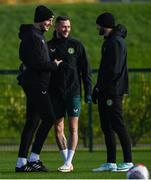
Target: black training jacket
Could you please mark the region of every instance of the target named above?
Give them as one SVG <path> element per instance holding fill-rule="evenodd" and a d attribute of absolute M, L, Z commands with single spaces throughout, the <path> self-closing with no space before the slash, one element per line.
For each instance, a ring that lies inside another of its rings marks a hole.
<path fill-rule="evenodd" d="M 30 24 L 26 25 L 24 25 L 24 24 L 20 26 L 19 38 L 21 39 L 19 50 L 19 57 L 22 62 L 23 63 L 25 68 L 23 68 L 21 73 L 19 75 L 18 79 L 20 82 L 18 83 L 24 86 L 31 86 L 41 88 L 46 90 L 49 86 L 50 76 L 50 70 L 54 70 L 57 68 L 56 64 L 52 63 L 50 60 L 47 43 L 46 43 L 42 32 Z"/>
<path fill-rule="evenodd" d="M 127 34 L 127 32 L 126 28 L 122 25 L 117 25 L 117 26 L 105 40 L 102 47 L 102 57 L 98 75 L 97 84 L 98 89 L 99 89 L 101 94 L 112 95 L 122 95 L 126 93 L 128 93 L 128 80 L 127 61 L 127 49 L 124 40 Z"/>
<path fill-rule="evenodd" d="M 90 71 L 88 62 L 85 50 L 82 44 L 78 41 L 70 37 L 66 38 L 59 39 L 56 37 L 56 33 L 54 31 L 54 37 L 48 42 L 48 46 L 50 55 L 51 58 L 61 60 L 63 61 L 55 73 L 54 71 L 51 77 L 51 85 L 52 85 L 54 90 L 56 90 L 52 93 L 56 94 L 60 93 L 62 95 L 68 95 L 66 96 L 75 95 L 81 95 L 81 79 L 83 82 L 84 86 L 85 96 L 90 95 L 91 95 L 91 82 Z"/>

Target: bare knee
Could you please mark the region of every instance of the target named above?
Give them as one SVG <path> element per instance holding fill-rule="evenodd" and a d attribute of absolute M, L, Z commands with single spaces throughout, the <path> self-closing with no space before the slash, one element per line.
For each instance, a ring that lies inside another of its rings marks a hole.
<path fill-rule="evenodd" d="M 69 123 L 69 130 L 70 134 L 78 134 L 78 118 L 76 117 L 74 118 L 70 118 Z"/>
<path fill-rule="evenodd" d="M 70 127 L 69 130 L 70 134 L 78 134 L 78 127 Z"/>
<path fill-rule="evenodd" d="M 57 138 L 64 136 L 64 120 L 63 119 L 59 119 L 59 121 L 58 119 L 54 125 L 55 135 Z"/>

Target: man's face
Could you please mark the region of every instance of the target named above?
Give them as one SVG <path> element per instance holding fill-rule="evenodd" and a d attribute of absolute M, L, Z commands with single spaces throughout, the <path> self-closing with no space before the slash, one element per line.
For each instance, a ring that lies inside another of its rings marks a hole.
<path fill-rule="evenodd" d="M 102 36 L 105 34 L 105 28 L 101 27 L 102 26 L 97 25 L 97 28 L 99 32 L 99 35 Z"/>
<path fill-rule="evenodd" d="M 42 22 L 41 21 L 40 27 L 42 31 L 48 31 L 49 29 L 53 24 L 53 18 L 49 18 L 51 19 L 46 20 Z"/>
<path fill-rule="evenodd" d="M 61 21 L 56 24 L 56 31 L 59 37 L 67 38 L 69 36 L 71 29 L 71 25 L 69 20 L 64 20 L 66 21 Z"/>

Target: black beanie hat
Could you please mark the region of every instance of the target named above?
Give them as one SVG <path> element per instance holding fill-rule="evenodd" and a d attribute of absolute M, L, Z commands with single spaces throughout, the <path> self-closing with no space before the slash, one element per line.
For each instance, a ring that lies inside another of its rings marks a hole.
<path fill-rule="evenodd" d="M 110 13 L 106 12 L 104 13 L 99 15 L 96 20 L 96 24 L 97 24 L 103 27 L 108 28 L 114 28 L 115 26 L 115 21 L 114 16 Z"/>
<path fill-rule="evenodd" d="M 35 10 L 34 22 L 41 22 L 49 19 L 53 17 L 54 17 L 54 15 L 52 11 L 46 7 L 41 5 L 39 6 L 37 6 Z"/>

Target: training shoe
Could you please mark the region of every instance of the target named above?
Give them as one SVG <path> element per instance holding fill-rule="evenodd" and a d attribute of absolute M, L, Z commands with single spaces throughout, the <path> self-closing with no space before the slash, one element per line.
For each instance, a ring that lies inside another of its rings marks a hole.
<path fill-rule="evenodd" d="M 117 167 L 116 163 L 105 163 L 103 164 L 99 167 L 91 170 L 94 172 L 98 172 L 107 171 L 113 171 L 117 169 Z"/>
<path fill-rule="evenodd" d="M 29 165 L 30 164 L 27 164 L 19 168 L 17 167 L 15 168 L 15 172 L 37 172 L 37 170 Z"/>
<path fill-rule="evenodd" d="M 48 172 L 48 170 L 39 159 L 38 161 L 30 162 L 27 163 L 33 168 L 38 171 L 47 172 Z"/>
<path fill-rule="evenodd" d="M 131 162 L 127 163 L 129 162 L 124 162 L 117 165 L 117 170 L 114 171 L 117 172 L 121 172 L 128 171 L 130 168 L 134 166 L 135 165 Z"/>
<path fill-rule="evenodd" d="M 57 171 L 64 172 L 70 172 L 74 170 L 72 169 L 74 169 L 72 164 L 69 165 L 65 164 L 57 169 L 59 170 Z"/>

